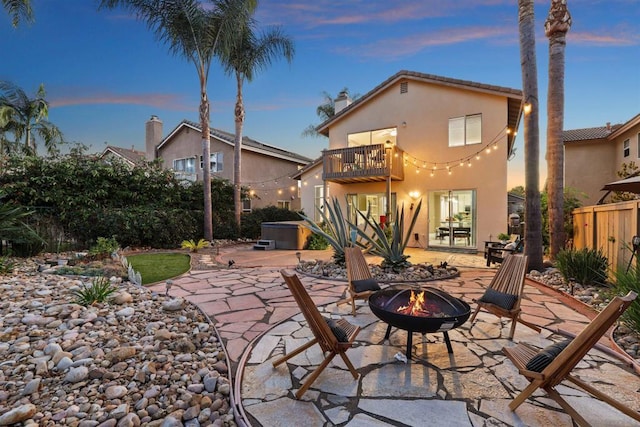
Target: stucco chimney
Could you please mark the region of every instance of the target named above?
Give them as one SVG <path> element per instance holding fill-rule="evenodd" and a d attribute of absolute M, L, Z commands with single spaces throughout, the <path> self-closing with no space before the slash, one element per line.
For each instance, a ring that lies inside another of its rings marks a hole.
<path fill-rule="evenodd" d="M 611 124 L 612 123 L 608 122 L 606 124 L 606 129 L 607 131 L 611 131 Z"/>
<path fill-rule="evenodd" d="M 334 109 L 335 114 L 337 114 L 352 103 L 352 101 L 347 92 L 343 90 L 339 93 L 338 97 L 334 100 Z"/>
<path fill-rule="evenodd" d="M 156 116 L 152 115 L 150 119 L 146 122 L 145 143 L 145 153 L 146 159 L 151 161 L 156 159 L 156 148 L 159 144 L 162 139 L 163 126 L 163 122 Z"/>

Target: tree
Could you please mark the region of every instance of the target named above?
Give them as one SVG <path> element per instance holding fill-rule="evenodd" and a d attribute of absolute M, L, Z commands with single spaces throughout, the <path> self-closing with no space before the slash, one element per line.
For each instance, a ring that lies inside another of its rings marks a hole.
<path fill-rule="evenodd" d="M 640 172 L 638 167 L 634 161 L 630 161 L 627 165 L 624 161 L 621 166 L 621 169 L 616 172 L 617 176 L 622 179 L 638 176 Z M 634 200 L 638 198 L 637 194 L 629 192 L 615 191 L 611 196 L 611 202 L 615 203 L 616 202 Z"/>
<path fill-rule="evenodd" d="M 524 129 L 525 185 L 525 253 L 529 258 L 529 268 L 539 270 L 542 266 L 542 250 L 541 215 L 539 181 L 539 129 L 538 118 L 539 114 L 537 72 L 535 44 L 535 33 L 534 0 L 518 0 L 520 57 L 521 63 L 523 87 L 523 95 L 525 104 L 523 125 Z"/>
<path fill-rule="evenodd" d="M 3 7 L 11 17 L 13 28 L 17 27 L 21 20 L 25 20 L 28 24 L 34 22 L 34 17 L 32 8 L 30 0 L 2 0 Z"/>
<path fill-rule="evenodd" d="M 65 143 L 61 130 L 47 120 L 48 116 L 48 103 L 45 98 L 46 94 L 44 85 L 40 85 L 35 97 L 31 98 L 20 88 L 9 82 L 0 82 L 0 137 L 3 141 L 3 152 L 15 152 L 21 150 L 25 154 L 35 155 L 37 151 L 36 141 L 33 136 L 34 131 L 44 141 L 47 152 L 51 154 L 58 152 L 58 145 Z M 10 141 L 6 134 L 13 134 L 14 140 Z"/>
<path fill-rule="evenodd" d="M 563 188 L 564 149 L 562 136 L 564 117 L 564 80 L 565 58 L 566 35 L 571 25 L 571 17 L 567 7 L 566 0 L 551 0 L 550 10 L 545 25 L 545 34 L 549 41 L 548 89 L 547 102 L 547 151 L 546 155 L 548 175 L 547 180 L 549 232 L 549 256 L 553 261 L 564 245 L 566 239 L 564 229 Z"/>
<path fill-rule="evenodd" d="M 273 28 L 259 37 L 255 33 L 255 22 L 249 15 L 245 15 L 248 20 L 244 26 L 244 30 L 234 44 L 229 45 L 230 50 L 221 53 L 221 59 L 227 73 L 235 76 L 237 91 L 234 113 L 235 118 L 234 179 L 234 204 L 235 220 L 239 230 L 241 225 L 242 200 L 241 177 L 241 167 L 243 127 L 245 116 L 245 110 L 243 102 L 243 84 L 245 80 L 251 82 L 257 70 L 266 68 L 275 59 L 279 56 L 284 56 L 290 64 L 294 53 L 294 45 L 290 38 L 283 34 L 280 28 Z"/>
<path fill-rule="evenodd" d="M 257 4 L 256 0 L 211 0 L 211 6 L 204 7 L 198 0 L 101 0 L 100 8 L 114 8 L 120 6 L 137 13 L 138 19 L 143 20 L 161 42 L 168 44 L 171 53 L 185 57 L 195 65 L 200 85 L 200 101 L 199 112 L 202 134 L 203 155 L 204 221 L 204 235 L 207 240 L 213 240 L 213 221 L 211 201 L 210 136 L 210 106 L 207 91 L 209 70 L 217 52 L 228 52 L 232 43 L 244 32 L 244 27 L 249 21 L 249 17 Z"/>
<path fill-rule="evenodd" d="M 335 115 L 335 99 L 332 95 L 325 91 L 322 92 L 323 97 L 323 101 L 316 109 L 316 113 L 322 123 L 331 118 Z M 312 124 L 305 128 L 301 135 L 304 137 L 316 137 L 321 136 L 316 129 L 317 125 Z M 340 93 L 344 93 L 353 100 L 357 100 L 360 96 L 359 94 L 349 95 L 349 90 L 345 86 Z"/>

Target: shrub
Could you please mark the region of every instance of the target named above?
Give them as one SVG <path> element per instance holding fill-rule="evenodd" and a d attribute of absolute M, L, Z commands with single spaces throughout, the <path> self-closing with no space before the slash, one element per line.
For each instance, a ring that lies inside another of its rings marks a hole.
<path fill-rule="evenodd" d="M 596 284 L 601 285 L 605 283 L 607 276 L 608 262 L 601 250 L 583 248 L 579 250 L 562 250 L 557 254 L 556 265 L 566 282 L 575 281 L 585 286 L 588 286 Z"/>
<path fill-rule="evenodd" d="M 208 242 L 204 239 L 201 238 L 197 243 L 194 239 L 188 240 L 183 240 L 181 244 L 181 248 L 184 249 L 189 249 L 191 253 L 192 252 L 196 253 L 200 249 L 205 248 L 208 244 Z"/>
<path fill-rule="evenodd" d="M 625 295 L 630 291 L 640 294 L 640 263 L 636 262 L 635 266 L 628 270 L 618 269 L 615 273 L 615 283 L 614 285 L 616 293 L 621 295 Z M 630 327 L 636 331 L 640 332 L 640 303 L 634 301 L 622 315 L 622 320 Z"/>
<path fill-rule="evenodd" d="M 73 291 L 73 295 L 76 297 L 75 302 L 81 305 L 86 306 L 93 305 L 99 303 L 107 302 L 111 297 L 113 293 L 117 291 L 117 288 L 112 285 L 107 277 L 95 277 L 92 281 L 91 285 L 83 285 L 81 289 Z"/>
<path fill-rule="evenodd" d="M 89 253 L 93 256 L 100 259 L 108 257 L 114 252 L 119 249 L 119 245 L 114 237 L 110 238 L 98 237 L 95 245 L 90 248 Z"/>
<path fill-rule="evenodd" d="M 307 250 L 323 250 L 329 248 L 329 243 L 325 237 L 321 235 L 316 233 L 312 233 L 308 238 L 307 243 Z"/>
<path fill-rule="evenodd" d="M 5 275 L 12 274 L 15 264 L 14 262 L 10 260 L 8 256 L 3 256 L 5 257 L 0 257 L 0 276 Z"/>

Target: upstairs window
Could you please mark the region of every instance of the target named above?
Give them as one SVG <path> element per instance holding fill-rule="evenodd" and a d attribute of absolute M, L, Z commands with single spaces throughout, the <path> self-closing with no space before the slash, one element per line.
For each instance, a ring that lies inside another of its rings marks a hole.
<path fill-rule="evenodd" d="M 625 157 L 625 158 L 630 156 L 630 141 L 631 140 L 627 139 L 623 142 L 623 157 Z"/>
<path fill-rule="evenodd" d="M 210 168 L 211 172 L 223 172 L 223 153 L 221 152 L 210 153 Z M 203 157 L 204 156 L 200 156 L 200 168 L 204 170 Z"/>
<path fill-rule="evenodd" d="M 637 138 L 637 154 L 639 159 L 640 157 L 640 133 L 638 133 Z"/>
<path fill-rule="evenodd" d="M 173 162 L 173 170 L 179 172 L 191 173 L 195 173 L 195 158 L 189 157 L 190 158 L 175 159 Z"/>
<path fill-rule="evenodd" d="M 482 142 L 482 115 L 479 114 L 453 118 L 449 119 L 449 146 L 454 147 L 474 144 L 478 144 Z"/>

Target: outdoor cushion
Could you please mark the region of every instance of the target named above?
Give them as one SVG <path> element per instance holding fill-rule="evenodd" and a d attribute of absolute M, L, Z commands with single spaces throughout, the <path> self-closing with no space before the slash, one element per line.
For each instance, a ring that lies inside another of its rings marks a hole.
<path fill-rule="evenodd" d="M 348 336 L 345 330 L 338 325 L 333 319 L 327 318 L 325 317 L 324 319 L 336 338 L 339 342 L 348 342 Z"/>
<path fill-rule="evenodd" d="M 531 371 L 538 372 L 542 372 L 560 353 L 571 341 L 570 339 L 557 343 L 552 344 L 546 347 L 539 352 L 527 363 L 526 368 Z"/>
<path fill-rule="evenodd" d="M 511 310 L 516 302 L 519 296 L 501 292 L 493 289 L 489 287 L 479 301 L 493 304 L 502 308 L 506 310 Z"/>
<path fill-rule="evenodd" d="M 381 289 L 376 280 L 372 278 L 367 278 L 369 279 L 355 280 L 351 282 L 354 290 L 357 293 L 368 291 L 376 291 Z"/>
<path fill-rule="evenodd" d="M 504 249 L 509 249 L 513 250 L 516 249 L 517 243 L 515 242 L 510 242 L 504 246 Z M 503 250 L 502 252 L 502 256 L 504 257 L 512 253 L 512 251 Z"/>

